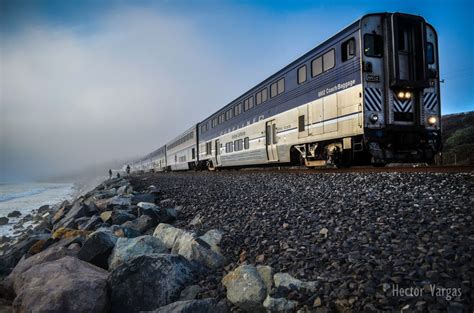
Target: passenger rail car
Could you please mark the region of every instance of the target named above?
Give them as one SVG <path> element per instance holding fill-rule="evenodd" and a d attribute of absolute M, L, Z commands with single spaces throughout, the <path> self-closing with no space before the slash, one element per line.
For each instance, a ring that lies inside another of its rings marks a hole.
<path fill-rule="evenodd" d="M 198 154 L 197 150 L 198 134 L 197 129 L 198 125 L 195 125 L 189 129 L 173 140 L 169 142 L 166 146 L 166 150 L 167 170 L 184 170 L 195 169 L 198 161 Z"/>
<path fill-rule="evenodd" d="M 436 32 L 422 17 L 397 13 L 383 13 L 366 15 L 334 36 L 259 84 L 199 124 L 199 163 L 205 162 L 209 168 L 276 163 L 305 163 L 308 167 L 328 164 L 345 165 L 356 163 L 384 164 L 390 162 L 432 162 L 435 154 L 440 148 L 440 110 L 439 75 Z"/>
<path fill-rule="evenodd" d="M 368 164 L 381 165 L 391 162 L 432 162 L 435 155 L 441 148 L 439 66 L 437 34 L 432 26 L 419 16 L 397 13 L 380 13 L 366 15 L 243 94 L 166 145 L 166 170 L 176 170 L 248 166 L 253 165 L 290 164 L 303 164 L 309 167 L 331 164 L 344 167 L 353 164 Z"/>

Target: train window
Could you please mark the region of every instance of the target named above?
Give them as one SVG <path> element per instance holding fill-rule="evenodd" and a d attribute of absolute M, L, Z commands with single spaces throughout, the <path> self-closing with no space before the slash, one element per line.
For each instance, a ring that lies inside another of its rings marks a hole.
<path fill-rule="evenodd" d="M 341 48 L 342 62 L 344 62 L 354 57 L 355 55 L 355 40 L 356 39 L 352 38 L 346 41 L 347 42 L 342 43 Z"/>
<path fill-rule="evenodd" d="M 241 139 L 239 139 L 234 141 L 234 151 L 239 151 L 243 150 L 243 140 Z"/>
<path fill-rule="evenodd" d="M 218 118 L 218 124 L 222 124 L 224 122 L 225 118 L 224 113 L 222 113 Z"/>
<path fill-rule="evenodd" d="M 405 29 L 400 29 L 398 32 L 398 50 L 401 51 L 407 51 L 408 49 L 408 39 L 409 35 L 407 30 Z"/>
<path fill-rule="evenodd" d="M 207 142 L 206 145 L 206 155 L 211 155 L 211 142 Z"/>
<path fill-rule="evenodd" d="M 364 37 L 364 54 L 369 57 L 382 57 L 383 49 L 383 40 L 382 36 L 375 34 L 365 34 Z"/>
<path fill-rule="evenodd" d="M 277 137 L 276 124 L 272 124 L 272 137 L 273 141 L 272 142 L 273 144 L 277 144 Z"/>
<path fill-rule="evenodd" d="M 326 71 L 327 71 L 335 66 L 335 50 L 333 49 L 329 50 L 331 51 L 326 52 L 323 56 L 323 70 Z"/>
<path fill-rule="evenodd" d="M 270 96 L 273 97 L 274 97 L 284 92 L 285 87 L 285 83 L 284 78 L 282 78 L 276 82 L 272 83 L 270 87 Z"/>
<path fill-rule="evenodd" d="M 216 127 L 218 125 L 218 121 L 217 117 L 213 119 L 212 122 L 212 128 Z"/>
<path fill-rule="evenodd" d="M 298 118 L 298 128 L 299 132 L 303 132 L 305 129 L 305 115 L 300 115 Z"/>
<path fill-rule="evenodd" d="M 312 77 L 314 77 L 322 73 L 323 69 L 322 64 L 322 57 L 319 57 L 313 60 L 312 59 L 311 65 Z"/>
<path fill-rule="evenodd" d="M 267 99 L 267 88 L 264 88 L 264 89 L 257 93 L 256 96 L 256 105 L 258 105 L 266 101 Z"/>
<path fill-rule="evenodd" d="M 196 158 L 195 157 L 195 148 L 192 148 L 192 159 Z"/>
<path fill-rule="evenodd" d="M 226 143 L 225 148 L 226 153 L 230 153 L 233 152 L 233 142 L 228 142 L 230 143 Z"/>
<path fill-rule="evenodd" d="M 244 149 L 249 149 L 249 137 L 245 137 L 244 140 Z"/>
<path fill-rule="evenodd" d="M 234 107 L 234 116 L 237 116 L 241 114 L 242 108 L 242 104 L 240 103 L 238 104 Z"/>
<path fill-rule="evenodd" d="M 250 109 L 254 106 L 254 102 L 253 97 L 250 97 L 245 100 L 244 101 L 244 111 L 246 111 Z"/>
<path fill-rule="evenodd" d="M 434 51 L 434 47 L 433 43 L 427 43 L 426 49 L 426 53 L 427 63 L 430 64 L 434 64 L 435 60 Z"/>
<path fill-rule="evenodd" d="M 298 84 L 300 84 L 306 81 L 307 79 L 307 68 L 305 64 L 298 69 Z"/>
<path fill-rule="evenodd" d="M 234 110 L 230 109 L 228 110 L 227 110 L 225 114 L 225 118 L 226 120 L 230 120 L 233 116 L 233 111 Z"/>

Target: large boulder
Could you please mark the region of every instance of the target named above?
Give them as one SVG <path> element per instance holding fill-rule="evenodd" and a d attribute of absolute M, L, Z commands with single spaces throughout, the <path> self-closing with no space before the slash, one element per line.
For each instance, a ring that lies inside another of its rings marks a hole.
<path fill-rule="evenodd" d="M 172 253 L 179 254 L 183 256 L 187 259 L 191 261 L 196 261 L 204 265 L 209 268 L 218 268 L 224 266 L 226 261 L 224 257 L 219 253 L 213 250 L 212 250 L 211 246 L 201 239 L 200 238 L 196 238 L 194 234 L 186 232 L 186 233 L 179 237 L 179 239 L 175 243 L 172 249 Z"/>
<path fill-rule="evenodd" d="M 222 280 L 223 285 L 227 288 L 227 299 L 235 305 L 245 311 L 252 312 L 258 312 L 263 311 L 263 302 L 267 296 L 267 292 L 265 284 L 256 268 L 251 265 L 241 265 L 233 271 L 228 273 Z"/>
<path fill-rule="evenodd" d="M 104 269 L 108 269 L 108 260 L 111 253 L 118 239 L 112 232 L 108 231 L 104 231 L 100 230 L 102 231 L 97 231 L 89 235 L 87 239 L 84 243 L 78 254 L 78 258 L 82 260 L 93 264 Z"/>
<path fill-rule="evenodd" d="M 122 224 L 123 227 L 127 227 L 135 230 L 142 234 L 146 232 L 148 230 L 156 226 L 154 219 L 149 216 L 145 215 L 143 215 L 133 220 L 129 221 L 128 221 Z"/>
<path fill-rule="evenodd" d="M 70 210 L 60 219 L 54 224 L 54 229 L 63 228 L 77 228 L 77 219 L 84 217 L 89 217 L 95 214 L 96 210 L 95 206 L 89 206 L 83 203 L 82 198 L 78 198 L 80 199 L 76 200 Z"/>
<path fill-rule="evenodd" d="M 111 309 L 113 312 L 124 313 L 153 310 L 178 300 L 181 290 L 196 279 L 198 269 L 183 257 L 178 255 L 162 254 L 154 254 L 150 255 L 144 255 L 133 258 L 112 271 L 109 277 L 109 284 L 111 287 Z"/>
<path fill-rule="evenodd" d="M 119 238 L 116 243 L 110 256 L 109 261 L 109 269 L 112 270 L 116 268 L 122 264 L 137 256 L 144 255 L 164 253 L 168 252 L 167 248 L 159 239 L 152 236 L 147 235 L 134 238 Z"/>
<path fill-rule="evenodd" d="M 128 221 L 134 220 L 136 217 L 136 216 L 125 210 L 114 210 L 111 215 L 112 223 L 116 225 L 120 225 Z"/>
<path fill-rule="evenodd" d="M 9 218 L 7 217 L 0 217 L 0 225 L 5 225 L 9 223 Z"/>
<path fill-rule="evenodd" d="M 177 211 L 172 208 L 161 208 L 153 203 L 144 202 L 140 202 L 136 205 L 139 207 L 139 215 L 147 215 L 153 218 L 156 223 L 169 223 L 175 221 L 177 216 Z"/>
<path fill-rule="evenodd" d="M 206 242 L 211 248 L 212 250 L 216 252 L 221 253 L 220 248 L 219 246 L 223 236 L 223 232 L 219 230 L 213 229 L 212 229 L 208 231 L 203 235 L 199 237 L 199 238 Z"/>
<path fill-rule="evenodd" d="M 57 260 L 36 265 L 19 275 L 15 283 L 15 289 L 17 296 L 12 304 L 16 312 L 47 312 L 51 313 L 74 312 L 107 312 L 109 307 L 109 303 L 107 291 L 107 282 L 108 272 L 83 261 L 73 257 L 67 256 Z"/>
<path fill-rule="evenodd" d="M 3 277 L 9 274 L 16 265 L 20 260 L 29 250 L 34 244 L 41 240 L 47 240 L 50 236 L 47 234 L 37 234 L 28 236 L 24 239 L 9 248 L 4 254 L 0 256 L 0 277 Z"/>
<path fill-rule="evenodd" d="M 12 291 L 14 288 L 15 282 L 18 276 L 30 269 L 32 267 L 39 264 L 56 260 L 62 258 L 66 256 L 75 256 L 77 252 L 73 250 L 61 245 L 57 245 L 43 251 L 27 258 L 23 257 L 18 263 L 9 275 L 4 281 L 4 286 Z"/>
<path fill-rule="evenodd" d="M 145 193 L 140 193 L 138 194 L 132 195 L 131 202 L 131 203 L 135 205 L 141 202 L 145 202 L 152 203 L 152 204 L 156 202 L 157 196 L 153 194 Z"/>
<path fill-rule="evenodd" d="M 86 221 L 78 225 L 78 229 L 83 230 L 94 230 L 103 225 L 103 222 L 99 215 L 94 215 L 86 220 Z"/>
<path fill-rule="evenodd" d="M 185 231 L 181 229 L 177 228 L 165 223 L 160 223 L 155 229 L 153 236 L 158 238 L 170 249 L 172 248 L 179 237 L 185 233 Z"/>
<path fill-rule="evenodd" d="M 161 223 L 156 228 L 153 235 L 161 240 L 167 247 L 172 249 L 172 253 L 179 254 L 191 261 L 192 260 L 199 262 L 209 268 L 219 268 L 225 264 L 225 258 L 220 253 L 213 250 L 211 246 L 205 241 L 198 237 L 193 233 L 179 229 L 167 224 Z"/>
<path fill-rule="evenodd" d="M 224 313 L 226 312 L 225 308 L 219 307 L 216 299 L 209 298 L 202 300 L 195 300 L 177 301 L 152 311 L 150 312 L 157 313 L 171 313 L 169 312 L 176 313 Z"/>

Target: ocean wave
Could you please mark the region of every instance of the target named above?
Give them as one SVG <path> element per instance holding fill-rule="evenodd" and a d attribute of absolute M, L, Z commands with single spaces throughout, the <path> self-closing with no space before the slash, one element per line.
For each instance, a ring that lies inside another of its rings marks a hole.
<path fill-rule="evenodd" d="M 3 202 L 19 198 L 26 197 L 39 194 L 47 190 L 49 188 L 37 188 L 29 190 L 20 192 L 11 193 L 2 195 L 0 195 L 0 202 Z"/>

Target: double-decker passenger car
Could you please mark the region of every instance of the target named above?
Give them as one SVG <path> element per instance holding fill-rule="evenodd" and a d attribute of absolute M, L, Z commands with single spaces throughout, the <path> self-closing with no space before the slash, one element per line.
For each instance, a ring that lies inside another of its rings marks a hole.
<path fill-rule="evenodd" d="M 420 16 L 397 13 L 379 13 L 366 15 L 243 94 L 166 145 L 166 160 L 168 169 L 215 168 L 289 163 L 309 166 L 365 164 L 383 165 L 389 162 L 432 162 L 436 153 L 440 150 L 440 103 L 438 43 L 435 29 Z"/>

